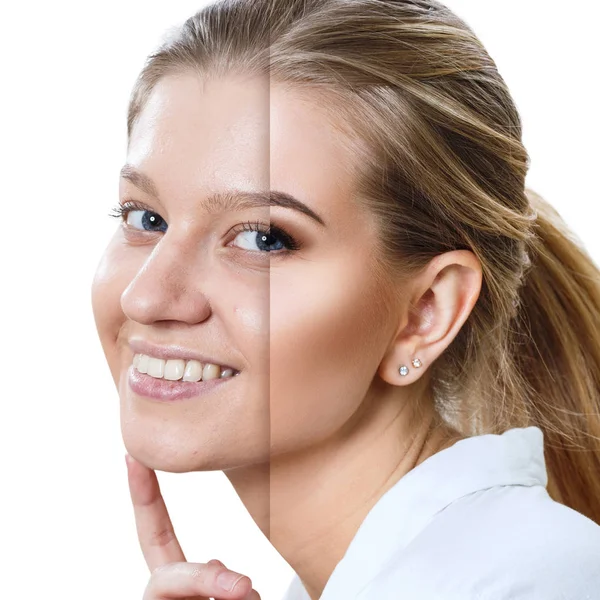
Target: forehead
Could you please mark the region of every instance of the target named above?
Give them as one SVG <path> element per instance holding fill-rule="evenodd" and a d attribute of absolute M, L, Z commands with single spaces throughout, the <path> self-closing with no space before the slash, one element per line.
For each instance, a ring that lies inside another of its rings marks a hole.
<path fill-rule="evenodd" d="M 187 190 L 204 191 L 234 188 L 247 190 L 280 189 L 302 198 L 310 205 L 318 206 L 351 193 L 354 156 L 342 136 L 319 107 L 320 98 L 274 84 L 267 78 L 213 80 L 205 82 L 193 74 L 165 77 L 157 84 L 132 131 L 127 162 L 139 168 L 155 179 L 158 187 L 182 194 Z"/>

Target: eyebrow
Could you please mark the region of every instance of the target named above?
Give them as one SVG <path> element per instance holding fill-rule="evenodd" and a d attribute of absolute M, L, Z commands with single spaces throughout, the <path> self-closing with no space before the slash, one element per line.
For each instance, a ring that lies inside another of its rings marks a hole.
<path fill-rule="evenodd" d="M 263 207 L 267 206 L 272 207 L 276 206 L 295 210 L 309 217 L 324 227 L 325 221 L 314 211 L 295 197 L 285 192 L 273 190 L 266 192 L 252 192 L 237 190 L 222 192 L 210 194 L 203 203 L 206 211 L 211 213 L 240 210 L 248 208 Z M 120 177 L 129 181 L 139 189 L 158 200 L 159 196 L 156 186 L 151 178 L 131 165 L 126 163 L 121 170 Z"/>

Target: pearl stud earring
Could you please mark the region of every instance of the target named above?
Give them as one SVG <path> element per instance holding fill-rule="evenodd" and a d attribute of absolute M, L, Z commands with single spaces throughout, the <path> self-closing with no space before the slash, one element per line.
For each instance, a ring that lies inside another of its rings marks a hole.
<path fill-rule="evenodd" d="M 405 365 L 401 365 L 399 369 L 399 374 L 402 376 L 407 376 L 409 372 L 409 368 Z M 414 368 L 420 368 L 422 365 L 422 361 L 418 358 L 414 358 L 411 362 Z"/>

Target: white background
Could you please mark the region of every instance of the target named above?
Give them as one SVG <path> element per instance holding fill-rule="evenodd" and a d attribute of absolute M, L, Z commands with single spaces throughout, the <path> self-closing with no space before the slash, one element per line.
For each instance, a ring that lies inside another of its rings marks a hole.
<path fill-rule="evenodd" d="M 182 0 L 176 2 L 131 0 L 113 3 L 38 0 L 4 5 L 0 12 L 0 47 L 2 66 L 0 105 L 0 156 L 2 168 L 2 233 L 0 237 L 2 373 L 0 431 L 1 489 L 0 566 L 1 596 L 10 599 L 59 598 L 66 600 L 141 599 L 148 576 L 138 545 L 129 499 L 118 418 L 118 399 L 95 332 L 90 303 L 90 284 L 98 261 L 117 223 L 106 215 L 117 201 L 118 172 L 125 159 L 126 108 L 130 90 L 146 55 L 154 48 L 167 28 L 180 23 L 204 3 Z M 527 184 L 556 206 L 596 260 L 600 263 L 598 157 L 597 142 L 600 132 L 597 101 L 597 4 L 587 1 L 568 11 L 563 3 L 546 0 L 448 0 L 447 5 L 468 21 L 487 47 L 511 89 L 524 122 L 525 142 L 533 161 Z M 252 578 L 264 600 L 278 600 L 294 573 L 258 531 L 222 473 L 159 474 L 162 490 L 188 560 L 203 562 L 215 557 Z"/>

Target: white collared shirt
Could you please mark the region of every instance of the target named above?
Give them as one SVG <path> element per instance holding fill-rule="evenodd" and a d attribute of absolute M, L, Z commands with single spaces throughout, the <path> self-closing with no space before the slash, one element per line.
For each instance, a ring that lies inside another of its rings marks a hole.
<path fill-rule="evenodd" d="M 431 456 L 409 472 L 384 494 L 366 516 L 341 560 L 336 566 L 319 600 L 600 600 L 600 526 L 581 514 L 551 499 L 546 489 L 547 480 L 542 431 L 537 427 L 511 429 L 500 435 L 490 434 L 466 438 Z M 311 600 L 299 578 L 295 576 L 282 600 Z"/>

